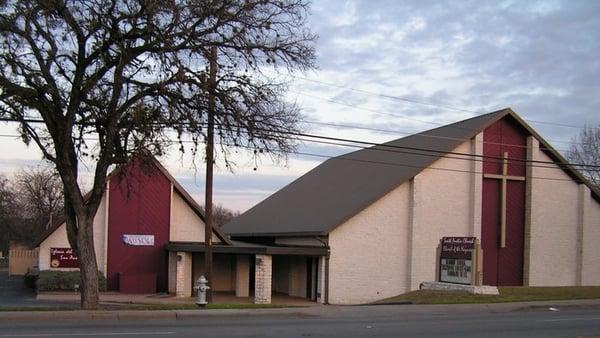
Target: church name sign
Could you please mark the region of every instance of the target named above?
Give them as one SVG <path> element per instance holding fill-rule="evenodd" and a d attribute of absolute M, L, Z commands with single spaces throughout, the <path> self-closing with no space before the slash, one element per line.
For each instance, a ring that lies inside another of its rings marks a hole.
<path fill-rule="evenodd" d="M 132 246 L 154 246 L 154 235 L 149 235 L 129 234 L 123 234 L 122 236 L 122 240 L 124 244 Z"/>
<path fill-rule="evenodd" d="M 462 284 L 471 284 L 473 280 L 473 252 L 475 248 L 476 237 L 443 237 L 441 242 L 440 259 L 439 265 L 440 269 L 439 274 L 440 272 L 439 281 L 444 282 Z"/>
<path fill-rule="evenodd" d="M 79 266 L 78 258 L 74 253 L 72 248 L 50 248 L 50 268 L 78 268 Z"/>

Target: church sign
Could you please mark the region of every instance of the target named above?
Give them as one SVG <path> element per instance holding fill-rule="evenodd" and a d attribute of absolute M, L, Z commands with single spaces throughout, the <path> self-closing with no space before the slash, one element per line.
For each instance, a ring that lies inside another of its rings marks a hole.
<path fill-rule="evenodd" d="M 440 244 L 439 257 L 439 281 L 444 282 L 462 284 L 473 284 L 474 253 L 476 241 L 476 237 L 443 237 Z"/>
<path fill-rule="evenodd" d="M 78 268 L 79 266 L 78 258 L 74 253 L 72 248 L 50 248 L 50 268 Z"/>
<path fill-rule="evenodd" d="M 130 234 L 123 234 L 122 236 L 122 240 L 124 244 L 132 246 L 154 246 L 154 235 L 150 235 Z"/>

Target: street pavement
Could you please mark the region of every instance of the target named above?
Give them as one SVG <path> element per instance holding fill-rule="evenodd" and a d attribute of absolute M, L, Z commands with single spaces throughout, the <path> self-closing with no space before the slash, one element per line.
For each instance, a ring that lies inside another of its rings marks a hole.
<path fill-rule="evenodd" d="M 24 316 L 11 318 L 0 313 L 0 337 L 306 337 L 515 337 L 600 337 L 600 305 L 591 302 L 572 305 L 559 301 L 554 307 L 544 304 L 521 306 L 517 304 L 427 305 L 330 306 L 288 309 L 154 311 L 121 311 L 122 316 L 113 317 L 114 312 L 96 312 L 96 320 L 81 320 L 82 311 L 67 311 L 51 320 L 38 320 Z"/>

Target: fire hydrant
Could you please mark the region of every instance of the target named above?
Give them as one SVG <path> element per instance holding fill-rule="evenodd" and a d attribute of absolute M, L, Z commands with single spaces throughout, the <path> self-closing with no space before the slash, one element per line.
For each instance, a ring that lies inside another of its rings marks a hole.
<path fill-rule="evenodd" d="M 198 279 L 194 288 L 197 292 L 197 296 L 196 303 L 199 307 L 203 307 L 207 305 L 208 303 L 206 296 L 206 291 L 211 289 L 210 288 L 207 284 L 208 282 L 206 278 L 202 275 Z"/>

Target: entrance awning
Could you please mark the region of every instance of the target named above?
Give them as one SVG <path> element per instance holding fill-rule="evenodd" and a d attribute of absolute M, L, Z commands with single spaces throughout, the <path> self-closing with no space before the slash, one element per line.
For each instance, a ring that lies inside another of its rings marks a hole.
<path fill-rule="evenodd" d="M 237 241 L 231 241 L 232 245 L 214 244 L 213 247 L 213 253 L 234 254 L 256 254 L 279 255 L 291 255 L 314 256 L 326 256 L 328 253 L 328 247 L 311 247 L 289 246 L 270 246 L 252 243 Z M 206 252 L 206 247 L 203 242 L 169 242 L 165 247 L 167 251 L 176 252 Z"/>

